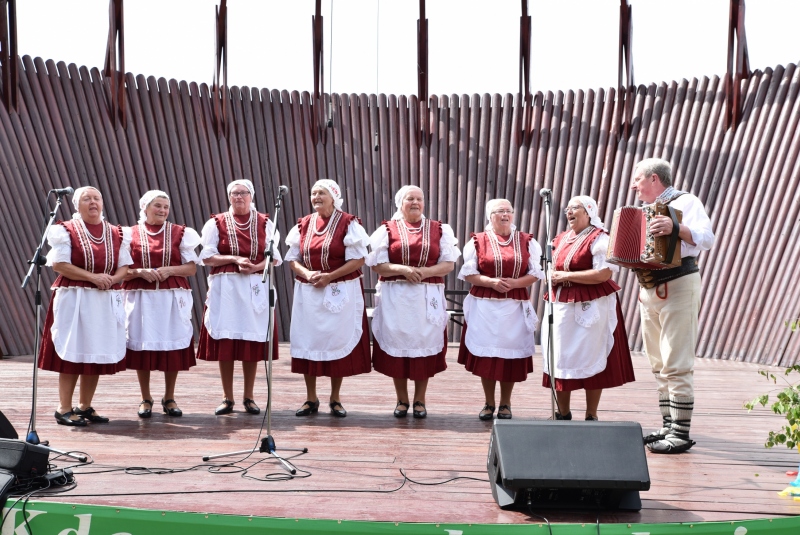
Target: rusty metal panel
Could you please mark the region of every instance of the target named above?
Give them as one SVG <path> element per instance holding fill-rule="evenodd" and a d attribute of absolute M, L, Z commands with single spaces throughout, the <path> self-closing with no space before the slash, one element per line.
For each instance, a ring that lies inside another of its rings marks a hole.
<path fill-rule="evenodd" d="M 788 365 L 798 362 L 800 342 L 790 324 L 800 316 L 800 285 L 794 284 L 800 251 L 800 73 L 795 64 L 757 72 L 741 82 L 742 116 L 735 130 L 724 126 L 725 84 L 717 77 L 626 87 L 535 94 L 529 135 L 518 137 L 515 126 L 523 107 L 514 95 L 432 95 L 427 104 L 430 140 L 419 144 L 418 133 L 426 130 L 416 95 L 321 95 L 325 111 L 330 103 L 332 124 L 324 126 L 326 143 L 315 143 L 312 128 L 317 127 L 309 92 L 229 87 L 228 134 L 216 132 L 208 85 L 126 74 L 126 126 L 115 129 L 107 104 L 107 83 L 98 69 L 21 57 L 18 114 L 0 108 L 0 181 L 11 195 L 0 199 L 5 238 L 0 245 L 0 292 L 6 305 L 0 309 L 0 351 L 10 355 L 30 352 L 33 346 L 32 288 L 23 293 L 18 287 L 42 223 L 41 201 L 49 188 L 93 184 L 103 191 L 108 219 L 129 226 L 137 221 L 139 196 L 147 189 L 163 188 L 173 196 L 173 220 L 200 229 L 211 214 L 227 209 L 226 183 L 241 176 L 255 181 L 258 209 L 269 212 L 279 183 L 291 188 L 277 223 L 284 237 L 299 217 L 310 212 L 309 189 L 318 178 L 335 178 L 343 188 L 347 209 L 360 217 L 369 233 L 394 211 L 393 195 L 403 183 L 420 184 L 427 197 L 427 216 L 451 223 L 461 244 L 485 225 L 484 204 L 489 198 L 506 197 L 516 206 L 518 228 L 545 240 L 544 214 L 538 192 L 543 186 L 553 190 L 553 228 L 557 233 L 567 226 L 561 211 L 572 195 L 589 194 L 596 198 L 606 223 L 616 207 L 636 201 L 629 188 L 632 169 L 639 159 L 656 155 L 672 161 L 676 187 L 695 193 L 705 202 L 718 238 L 714 249 L 700 256 L 703 284 L 698 356 Z M 617 278 L 631 347 L 641 348 L 636 279 L 624 269 Z M 288 268 L 277 270 L 281 338 L 288 338 L 293 282 Z M 207 287 L 203 268 L 193 279 L 196 326 Z M 532 289 L 540 315 L 544 314 L 539 283 Z M 466 289 L 453 273 L 447 277 L 448 288 Z M 628 103 L 631 119 L 622 125 L 619 110 Z M 44 270 L 43 286 L 54 280 L 51 270 Z M 377 278 L 367 272 L 364 285 L 373 286 Z M 69 218 L 72 207 L 65 205 L 58 217 Z M 450 327 L 451 340 L 458 340 L 461 329 Z M 25 209 L 10 199 L 25 199 Z"/>

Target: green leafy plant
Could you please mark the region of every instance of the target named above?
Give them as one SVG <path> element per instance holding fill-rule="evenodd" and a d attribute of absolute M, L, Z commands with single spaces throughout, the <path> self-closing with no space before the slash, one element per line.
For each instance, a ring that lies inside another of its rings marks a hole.
<path fill-rule="evenodd" d="M 792 383 L 785 377 L 794 372 L 800 374 L 800 365 L 795 365 L 786 369 L 783 376 L 773 374 L 765 370 L 759 370 L 759 374 L 776 384 L 779 376 L 786 385 L 784 389 L 776 394 L 776 399 L 770 406 L 773 413 L 783 415 L 787 422 L 777 431 L 770 431 L 765 447 L 770 448 L 778 444 L 784 444 L 791 449 L 800 446 L 800 381 Z M 766 407 L 770 401 L 771 392 L 759 396 L 743 405 L 750 412 L 759 404 Z"/>

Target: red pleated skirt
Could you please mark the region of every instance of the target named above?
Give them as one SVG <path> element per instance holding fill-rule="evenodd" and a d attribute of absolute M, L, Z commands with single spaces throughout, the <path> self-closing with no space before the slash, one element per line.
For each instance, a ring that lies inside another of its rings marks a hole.
<path fill-rule="evenodd" d="M 261 342 L 227 339 L 215 339 L 210 336 L 203 322 L 199 338 L 197 358 L 208 361 L 234 361 L 255 362 L 267 359 L 267 342 Z M 273 345 L 273 360 L 278 360 L 278 319 L 276 310 L 273 332 L 271 337 Z"/>
<path fill-rule="evenodd" d="M 529 373 L 533 372 L 533 361 L 532 356 L 514 359 L 475 356 L 466 348 L 465 337 L 467 330 L 467 325 L 465 321 L 462 331 L 458 357 L 458 363 L 464 365 L 468 371 L 479 377 L 504 382 L 521 382 L 526 380 Z"/>
<path fill-rule="evenodd" d="M 443 334 L 445 343 L 442 351 L 437 354 L 423 357 L 397 357 L 387 354 L 379 345 L 377 340 L 373 339 L 372 361 L 374 370 L 393 378 L 417 380 L 422 380 L 430 378 L 446 369 L 447 335 L 446 329 Z"/>
<path fill-rule="evenodd" d="M 126 370 L 126 360 L 124 357 L 120 362 L 113 364 L 99 364 L 75 363 L 63 360 L 57 354 L 52 340 L 51 329 L 54 321 L 53 312 L 53 304 L 56 290 L 54 290 L 50 300 L 50 303 L 46 315 L 38 357 L 38 367 L 43 370 L 61 373 L 79 375 L 110 375 Z"/>
<path fill-rule="evenodd" d="M 291 372 L 314 376 L 339 377 L 347 377 L 370 372 L 372 368 L 370 351 L 369 328 L 365 309 L 362 318 L 362 336 L 355 348 L 347 356 L 331 361 L 317 361 L 306 359 L 292 358 Z"/>
<path fill-rule="evenodd" d="M 614 343 L 608 357 L 606 368 L 601 372 L 590 378 L 578 379 L 555 379 L 555 390 L 565 392 L 582 389 L 590 390 L 611 388 L 635 381 L 634 371 L 626 333 L 624 320 L 619 299 L 617 299 L 616 309 L 617 321 L 617 326 L 614 332 Z M 550 376 L 543 372 L 542 386 L 550 389 Z"/>
<path fill-rule="evenodd" d="M 128 369 L 172 372 L 185 371 L 196 365 L 194 346 L 193 338 L 188 347 L 179 350 L 159 351 L 155 351 L 145 350 L 139 351 L 128 348 L 126 352 L 126 364 Z"/>

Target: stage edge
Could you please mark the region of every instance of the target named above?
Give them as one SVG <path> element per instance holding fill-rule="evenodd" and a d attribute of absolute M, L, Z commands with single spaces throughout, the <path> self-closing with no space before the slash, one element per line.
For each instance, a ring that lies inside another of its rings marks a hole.
<path fill-rule="evenodd" d="M 0 535 L 173 535 L 177 533 L 190 533 L 194 535 L 213 535 L 259 533 L 267 531 L 274 535 L 330 534 L 457 535 L 479 535 L 548 533 L 546 524 L 535 522 L 524 524 L 444 524 L 277 518 L 146 510 L 89 505 L 42 502 L 29 502 L 24 509 L 30 528 L 25 525 L 21 504 L 16 504 L 0 530 Z M 800 534 L 800 516 L 769 519 L 723 522 L 648 524 L 601 524 L 600 533 L 604 535 L 669 535 L 678 534 L 771 535 Z M 594 535 L 598 530 L 594 523 L 581 524 L 552 524 L 552 533 L 556 535 Z M 3 516 L 9 511 L 3 508 Z"/>

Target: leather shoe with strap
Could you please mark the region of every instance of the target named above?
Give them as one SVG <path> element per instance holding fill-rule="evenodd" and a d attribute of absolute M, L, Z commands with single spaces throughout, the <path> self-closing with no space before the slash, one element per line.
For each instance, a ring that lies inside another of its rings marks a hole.
<path fill-rule="evenodd" d="M 310 415 L 310 414 L 318 412 L 320 402 L 318 399 L 315 401 L 306 401 L 301 408 L 296 411 L 296 416 L 301 417 Z"/>
<path fill-rule="evenodd" d="M 347 417 L 347 412 L 339 401 L 333 401 L 329 403 L 329 405 L 332 414 L 337 417 Z"/>
<path fill-rule="evenodd" d="M 231 400 L 226 398 L 215 408 L 215 415 L 224 415 L 229 414 L 233 412 L 233 406 L 236 404 Z"/>
<path fill-rule="evenodd" d="M 479 419 L 485 421 L 492 420 L 494 416 L 495 406 L 486 404 L 483 408 L 479 414 Z"/>
<path fill-rule="evenodd" d="M 73 413 L 84 418 L 87 422 L 96 423 L 109 423 L 109 418 L 101 416 L 90 406 L 83 410 L 77 408 L 73 408 Z"/>
<path fill-rule="evenodd" d="M 512 419 L 512 413 L 509 405 L 500 405 L 498 409 L 497 419 Z M 503 411 L 507 411 L 508 412 L 503 412 Z"/>
<path fill-rule="evenodd" d="M 149 399 L 143 399 L 140 403 L 140 405 L 150 405 L 146 408 L 140 408 L 137 413 L 140 418 L 150 418 L 152 414 L 152 409 L 154 402 L 152 399 L 148 400 Z"/>
<path fill-rule="evenodd" d="M 74 412 L 70 411 L 63 413 L 63 414 L 56 411 L 54 415 L 56 420 L 58 424 L 68 426 L 76 426 L 81 427 L 86 426 L 86 422 L 84 418 L 80 417 L 75 420 L 71 419 L 71 416 L 73 416 Z"/>
<path fill-rule="evenodd" d="M 398 400 L 396 407 L 394 410 L 393 415 L 397 418 L 407 417 L 408 410 L 410 407 L 409 403 L 400 401 Z"/>
<path fill-rule="evenodd" d="M 418 419 L 422 419 L 427 417 L 427 412 L 424 403 L 418 401 L 414 401 L 413 417 Z"/>
<path fill-rule="evenodd" d="M 243 404 L 247 413 L 254 415 L 260 414 L 260 408 L 256 404 L 253 399 L 248 398 L 244 398 Z"/>
<path fill-rule="evenodd" d="M 166 399 L 166 400 L 162 398 L 161 402 L 162 406 L 163 412 L 169 416 L 174 417 L 181 417 L 182 413 L 181 409 L 177 407 L 177 404 L 174 399 Z M 172 403 L 175 403 L 175 407 L 169 407 L 167 406 Z"/>

